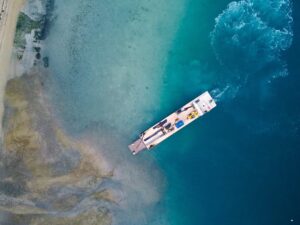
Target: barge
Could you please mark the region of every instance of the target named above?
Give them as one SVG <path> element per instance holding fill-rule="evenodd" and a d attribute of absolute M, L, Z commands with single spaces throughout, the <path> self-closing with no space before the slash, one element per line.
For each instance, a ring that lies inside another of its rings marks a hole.
<path fill-rule="evenodd" d="M 216 107 L 216 103 L 208 92 L 205 92 L 182 107 L 175 112 L 170 115 L 139 135 L 139 139 L 138 139 L 130 145 L 128 146 L 131 151 L 134 155 L 138 153 L 143 150 L 147 149 L 149 150 L 156 146 L 186 126 Z"/>

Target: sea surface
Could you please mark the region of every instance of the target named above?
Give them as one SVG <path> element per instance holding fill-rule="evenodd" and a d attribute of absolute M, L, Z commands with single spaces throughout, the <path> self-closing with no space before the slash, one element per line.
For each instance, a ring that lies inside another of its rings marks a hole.
<path fill-rule="evenodd" d="M 138 225 L 201 225 L 277 225 L 300 224 L 300 104 L 299 78 L 300 41 L 300 5 L 299 1 L 279 0 L 244 0 L 233 2 L 229 0 L 109 0 L 72 0 L 60 1 L 56 0 L 53 14 L 54 18 L 50 26 L 45 52 L 49 57 L 51 75 L 46 85 L 57 114 L 63 125 L 73 136 L 87 138 L 94 143 L 116 169 L 122 188 L 123 199 L 115 220 L 115 224 Z M 133 157 L 127 147 L 141 132 L 206 90 L 210 91 L 217 101 L 217 108 L 150 152 L 145 152 Z"/>

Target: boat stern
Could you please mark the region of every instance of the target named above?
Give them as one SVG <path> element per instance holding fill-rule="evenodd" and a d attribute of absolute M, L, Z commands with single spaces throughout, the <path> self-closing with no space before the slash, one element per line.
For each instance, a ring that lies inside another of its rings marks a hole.
<path fill-rule="evenodd" d="M 135 155 L 141 151 L 145 149 L 147 149 L 147 148 L 142 139 L 140 138 L 128 146 L 133 155 Z"/>

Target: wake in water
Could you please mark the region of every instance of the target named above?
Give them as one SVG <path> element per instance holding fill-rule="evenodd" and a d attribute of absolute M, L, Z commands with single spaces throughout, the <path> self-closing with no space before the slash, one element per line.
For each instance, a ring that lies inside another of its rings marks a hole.
<path fill-rule="evenodd" d="M 260 82 L 268 84 L 272 78 L 287 76 L 288 74 L 286 63 L 282 58 L 282 53 L 291 47 L 293 38 L 292 21 L 293 23 L 292 12 L 292 3 L 288 0 L 242 0 L 238 2 L 231 2 L 228 6 L 215 20 L 216 24 L 211 34 L 211 43 L 217 59 L 224 69 L 223 72 L 227 78 L 226 86 L 213 90 L 214 97 L 218 100 L 234 98 L 241 87 L 245 85 L 254 74 L 263 78 Z"/>
<path fill-rule="evenodd" d="M 282 52 L 287 50 L 291 46 L 293 37 L 292 25 L 292 8 L 289 0 L 242 0 L 242 1 L 230 3 L 226 9 L 215 19 L 216 23 L 214 29 L 211 33 L 211 43 L 215 52 L 217 59 L 225 68 L 233 73 L 235 77 L 242 78 L 263 69 L 272 64 L 276 71 L 271 71 L 272 75 L 286 75 L 285 63 L 281 58 Z"/>

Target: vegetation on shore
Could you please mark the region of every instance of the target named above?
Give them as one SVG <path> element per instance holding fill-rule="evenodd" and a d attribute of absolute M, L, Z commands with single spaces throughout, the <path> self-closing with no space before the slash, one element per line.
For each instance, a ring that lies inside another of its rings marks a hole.
<path fill-rule="evenodd" d="M 29 16 L 22 12 L 19 15 L 16 28 L 16 32 L 14 41 L 15 47 L 19 48 L 24 49 L 26 45 L 26 42 L 25 35 L 31 33 L 33 29 L 34 30 L 37 30 L 41 28 L 41 21 L 36 21 L 32 20 Z M 38 35 L 38 32 L 35 34 Z"/>

